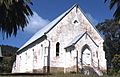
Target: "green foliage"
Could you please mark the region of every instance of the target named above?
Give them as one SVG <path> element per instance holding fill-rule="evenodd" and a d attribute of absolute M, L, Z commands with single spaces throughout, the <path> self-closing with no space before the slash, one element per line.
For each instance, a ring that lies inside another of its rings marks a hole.
<path fill-rule="evenodd" d="M 107 70 L 109 71 L 106 73 L 110 76 L 115 76 L 120 75 L 119 73 L 114 70 L 116 69 L 111 69 L 113 68 Z"/>
<path fill-rule="evenodd" d="M 12 67 L 13 63 L 15 60 L 15 56 L 11 56 L 13 57 L 4 57 L 0 65 L 0 69 L 1 67 L 0 72 L 3 73 L 10 73 L 12 71 Z"/>
<path fill-rule="evenodd" d="M 10 73 L 12 70 L 13 62 L 15 61 L 16 53 L 16 51 L 19 49 L 16 47 L 14 47 L 6 45 L 0 45 L 1 47 L 3 58 L 0 62 L 0 73 Z"/>
<path fill-rule="evenodd" d="M 114 67 L 115 72 L 118 72 L 116 73 L 120 72 L 120 53 L 119 55 L 117 54 L 113 56 L 115 57 L 112 59 L 112 63 Z"/>
<path fill-rule="evenodd" d="M 105 53 L 105 57 L 106 55 L 108 69 L 109 69 L 113 68 L 112 72 L 115 71 L 113 72 L 118 72 L 114 70 L 118 69 L 116 67 L 115 61 L 114 60 L 116 59 L 115 55 L 120 55 L 120 24 L 113 19 L 108 19 L 110 20 L 105 20 L 104 22 L 100 23 L 96 26 L 99 31 L 104 35 L 104 41 L 103 46 Z"/>
<path fill-rule="evenodd" d="M 23 29 L 21 30 L 23 30 L 26 25 L 27 27 L 28 21 L 28 17 L 31 15 L 33 15 L 33 13 L 28 4 L 31 3 L 32 5 L 31 0 L 0 0 L 0 31 L 2 31 L 4 37 L 6 34 L 6 37 L 8 37 L 12 35 L 12 34 L 15 35 L 17 34 L 17 30 Z"/>
<path fill-rule="evenodd" d="M 5 45 L 0 45 L 2 51 L 2 55 L 6 57 L 14 56 L 15 54 L 18 49 L 19 48 L 11 46 Z"/>
<path fill-rule="evenodd" d="M 115 7 L 115 11 L 113 15 L 113 16 L 115 19 L 116 20 L 120 22 L 120 1 L 118 0 L 105 0 L 105 2 L 109 1 L 109 8 L 111 9 Z"/>

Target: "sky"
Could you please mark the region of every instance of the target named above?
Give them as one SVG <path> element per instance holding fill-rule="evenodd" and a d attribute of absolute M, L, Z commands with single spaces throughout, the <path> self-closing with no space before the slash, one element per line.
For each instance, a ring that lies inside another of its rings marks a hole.
<path fill-rule="evenodd" d="M 2 36 L 1 32 L 0 35 L 0 45 L 9 45 L 17 47 L 19 47 L 19 48 L 24 44 L 39 30 L 43 27 L 47 25 L 50 22 L 63 13 L 75 4 L 78 4 L 83 11 L 89 18 L 91 22 L 95 25 L 98 23 L 99 23 L 105 20 L 105 19 L 109 19 L 112 18 L 112 15 L 114 11 L 109 10 L 109 6 L 108 3 L 104 3 L 104 0 L 32 0 L 33 4 L 34 5 L 30 5 L 30 7 L 33 11 L 34 14 L 31 18 L 30 16 L 29 24 L 24 28 L 24 32 L 22 31 L 18 31 L 16 38 L 15 36 L 14 36 L 7 38 L 3 39 Z"/>

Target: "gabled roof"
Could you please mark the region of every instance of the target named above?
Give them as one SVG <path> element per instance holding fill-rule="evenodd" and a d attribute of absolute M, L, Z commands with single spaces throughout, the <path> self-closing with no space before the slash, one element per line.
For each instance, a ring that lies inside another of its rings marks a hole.
<path fill-rule="evenodd" d="M 97 44 L 91 37 L 87 32 L 87 31 L 82 34 L 80 34 L 73 39 L 65 48 L 67 48 L 71 46 L 74 46 L 77 42 L 81 40 L 81 38 L 85 35 L 87 35 L 98 48 L 99 46 Z"/>
<path fill-rule="evenodd" d="M 91 25 L 94 25 L 91 23 L 89 19 L 81 9 L 76 3 L 75 5 L 74 5 L 69 9 L 61 15 L 55 19 L 47 25 L 40 30 L 35 34 L 34 34 L 32 38 L 25 43 L 18 51 L 18 52 L 27 46 L 31 44 L 42 37 L 43 36 L 47 34 L 50 30 L 56 26 L 56 24 L 58 24 L 70 11 L 75 7 L 80 9 L 80 10 L 89 22 Z M 101 36 L 98 31 L 94 26 L 92 26 L 94 28 L 100 36 L 101 38 Z M 79 35 L 79 37 L 80 37 L 80 36 Z M 78 37 L 77 36 L 77 38 L 78 38 Z M 71 42 L 71 44 L 72 44 L 72 43 Z"/>
<path fill-rule="evenodd" d="M 83 32 L 81 33 L 72 40 L 65 48 L 70 47 L 68 46 L 73 46 L 83 37 L 86 33 L 87 32 Z"/>
<path fill-rule="evenodd" d="M 25 47 L 32 43 L 47 33 L 59 22 L 71 11 L 74 7 L 79 6 L 76 4 L 74 5 L 69 9 L 61 15 L 55 19 L 47 25 L 40 30 L 35 34 L 34 34 L 32 38 L 29 38 L 31 39 L 27 41 L 18 51 L 19 51 Z"/>

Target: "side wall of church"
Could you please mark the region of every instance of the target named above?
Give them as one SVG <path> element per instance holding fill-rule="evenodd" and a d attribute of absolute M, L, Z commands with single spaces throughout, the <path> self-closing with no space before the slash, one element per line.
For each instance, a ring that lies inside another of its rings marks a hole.
<path fill-rule="evenodd" d="M 26 73 L 24 72 L 28 73 L 37 72 L 35 73 L 40 72 L 42 72 L 40 73 L 44 72 L 44 66 L 47 66 L 47 58 L 46 57 L 48 56 L 48 52 L 47 47 L 48 49 L 48 44 L 45 43 L 47 43 L 45 39 L 43 42 L 38 43 L 34 44 L 34 45 L 33 47 L 31 43 L 31 48 L 28 49 L 20 54 L 16 56 L 16 61 L 14 66 L 14 70 L 13 73 L 18 73 L 16 72 L 22 73 Z"/>

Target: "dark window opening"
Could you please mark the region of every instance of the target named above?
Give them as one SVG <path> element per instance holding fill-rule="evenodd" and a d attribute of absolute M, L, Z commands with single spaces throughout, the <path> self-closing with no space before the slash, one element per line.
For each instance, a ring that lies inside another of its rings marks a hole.
<path fill-rule="evenodd" d="M 74 24 L 77 24 L 79 22 L 76 20 L 75 19 Z"/>
<path fill-rule="evenodd" d="M 58 41 L 56 44 L 56 56 L 59 56 L 59 49 L 60 43 Z"/>
<path fill-rule="evenodd" d="M 87 55 L 90 55 L 88 52 Z"/>
<path fill-rule="evenodd" d="M 96 55 L 98 59 L 98 51 L 96 51 Z"/>
<path fill-rule="evenodd" d="M 71 51 L 70 49 L 70 53 L 71 55 Z"/>
<path fill-rule="evenodd" d="M 41 47 L 43 47 L 43 44 L 41 44 Z"/>

